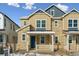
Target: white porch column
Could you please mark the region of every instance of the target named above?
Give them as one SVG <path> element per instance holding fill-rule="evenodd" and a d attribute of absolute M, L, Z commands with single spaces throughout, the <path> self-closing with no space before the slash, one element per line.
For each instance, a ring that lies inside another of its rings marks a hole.
<path fill-rule="evenodd" d="M 27 41 L 27 53 L 29 50 L 29 46 Z"/>
<path fill-rule="evenodd" d="M 69 51 L 69 34 L 67 34 L 66 46 L 66 50 Z"/>
<path fill-rule="evenodd" d="M 52 39 L 52 51 L 54 51 L 54 35 L 51 35 Z"/>

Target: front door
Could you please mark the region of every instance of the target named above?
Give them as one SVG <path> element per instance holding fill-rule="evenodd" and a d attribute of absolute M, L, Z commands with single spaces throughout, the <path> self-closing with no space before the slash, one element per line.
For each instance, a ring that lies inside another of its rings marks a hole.
<path fill-rule="evenodd" d="M 31 36 L 31 43 L 30 41 L 31 45 L 31 48 L 35 48 L 35 36 Z"/>

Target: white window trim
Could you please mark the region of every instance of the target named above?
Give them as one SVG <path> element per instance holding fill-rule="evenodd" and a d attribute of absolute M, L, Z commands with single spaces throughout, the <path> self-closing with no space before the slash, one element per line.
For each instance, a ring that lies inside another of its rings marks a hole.
<path fill-rule="evenodd" d="M 46 40 L 46 36 L 45 35 L 41 35 L 40 37 L 39 35 L 40 40 L 40 44 L 45 44 Z M 44 43 L 41 43 L 41 37 L 44 36 Z"/>
<path fill-rule="evenodd" d="M 77 27 L 72 26 L 75 28 L 78 28 L 78 19 L 73 19 L 76 20 L 77 20 Z M 74 22 L 73 20 L 73 24 L 74 26 Z"/>
<path fill-rule="evenodd" d="M 51 8 L 50 13 L 52 16 L 52 11 L 53 11 L 53 17 L 55 14 L 55 10 L 52 10 L 52 9 Z"/>
<path fill-rule="evenodd" d="M 69 18 L 68 22 L 69 20 L 73 20 L 72 21 L 72 27 L 67 26 L 69 27 L 67 28 L 78 28 L 78 18 L 73 18 L 75 19 Z M 74 20 L 77 20 L 77 27 L 75 27 L 73 26 L 74 24 Z M 68 24 L 69 26 L 69 21 Z"/>
<path fill-rule="evenodd" d="M 47 23 L 46 20 L 48 19 L 36 19 L 35 23 L 36 27 L 35 29 L 40 28 L 46 28 L 47 27 Z M 46 24 L 45 22 L 45 27 L 42 27 L 42 23 L 41 22 L 41 27 L 37 27 L 37 20 L 41 20 L 39 21 L 45 20 Z"/>

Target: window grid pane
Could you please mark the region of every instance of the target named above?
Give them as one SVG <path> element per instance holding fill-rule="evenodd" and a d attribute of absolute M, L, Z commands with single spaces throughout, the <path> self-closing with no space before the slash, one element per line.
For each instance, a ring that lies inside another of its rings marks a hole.
<path fill-rule="evenodd" d="M 68 27 L 72 27 L 72 20 L 69 20 L 68 23 Z"/>
<path fill-rule="evenodd" d="M 25 34 L 22 35 L 22 40 L 25 40 Z"/>
<path fill-rule="evenodd" d="M 74 25 L 72 26 L 77 27 L 77 20 L 74 20 Z"/>
<path fill-rule="evenodd" d="M 42 27 L 45 27 L 45 20 L 42 20 Z"/>
<path fill-rule="evenodd" d="M 42 45 L 44 42 L 44 38 L 45 37 L 41 36 L 41 41 Z"/>
<path fill-rule="evenodd" d="M 37 27 L 40 27 L 40 20 L 37 20 Z"/>

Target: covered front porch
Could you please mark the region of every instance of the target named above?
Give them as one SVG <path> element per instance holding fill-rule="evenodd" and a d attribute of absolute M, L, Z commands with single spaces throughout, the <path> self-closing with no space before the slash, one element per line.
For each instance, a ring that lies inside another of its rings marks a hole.
<path fill-rule="evenodd" d="M 54 50 L 54 32 L 50 31 L 42 31 L 44 32 L 40 31 L 31 31 L 26 33 L 30 36 L 30 50 L 35 50 L 37 52 L 53 52 Z"/>
<path fill-rule="evenodd" d="M 79 32 L 68 32 L 66 36 L 66 50 L 70 52 L 79 52 Z"/>

